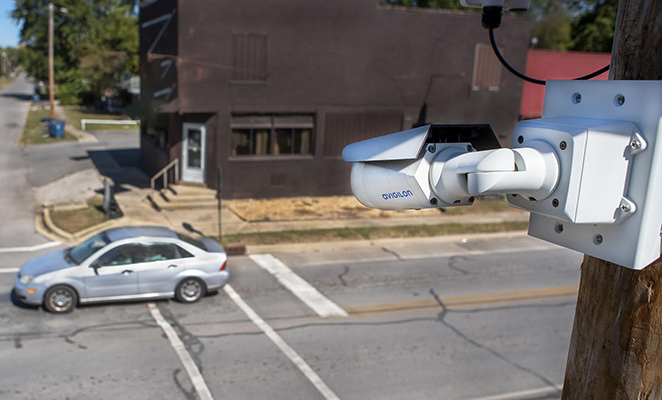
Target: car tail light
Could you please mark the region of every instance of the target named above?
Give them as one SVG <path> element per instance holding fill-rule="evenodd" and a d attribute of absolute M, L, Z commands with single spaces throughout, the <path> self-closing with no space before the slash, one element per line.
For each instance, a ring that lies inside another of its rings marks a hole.
<path fill-rule="evenodd" d="M 226 270 L 226 267 L 227 261 L 224 261 L 220 268 L 220 271 L 222 271 Z"/>

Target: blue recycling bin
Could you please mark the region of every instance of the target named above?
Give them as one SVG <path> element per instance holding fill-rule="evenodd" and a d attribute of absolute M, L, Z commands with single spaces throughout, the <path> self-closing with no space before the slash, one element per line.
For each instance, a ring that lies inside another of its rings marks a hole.
<path fill-rule="evenodd" d="M 61 139 L 64 136 L 65 120 L 50 119 L 48 123 L 49 135 L 57 139 Z"/>

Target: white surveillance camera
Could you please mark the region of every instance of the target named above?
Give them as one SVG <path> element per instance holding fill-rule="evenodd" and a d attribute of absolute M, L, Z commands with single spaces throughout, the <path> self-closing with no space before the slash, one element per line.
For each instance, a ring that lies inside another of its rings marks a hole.
<path fill-rule="evenodd" d="M 542 119 L 519 121 L 515 129 L 511 148 L 501 148 L 488 125 L 431 125 L 351 144 L 342 152 L 346 161 L 355 163 L 351 175 L 351 187 L 358 200 L 366 206 L 387 210 L 395 210 L 470 205 L 476 196 L 488 194 L 505 194 L 510 205 L 530 212 L 529 235 L 633 269 L 642 269 L 661 256 L 662 196 L 662 118 L 662 81 L 547 81 Z"/>
<path fill-rule="evenodd" d="M 515 193 L 538 200 L 546 199 L 555 189 L 559 175 L 558 158 L 552 146 L 542 141 L 531 141 L 527 147 L 512 149 L 501 148 L 489 125 L 429 125 L 348 145 L 343 151 L 345 161 L 355 163 L 351 175 L 351 187 L 358 201 L 368 207 L 389 210 L 413 209 L 471 205 L 478 195 Z"/>

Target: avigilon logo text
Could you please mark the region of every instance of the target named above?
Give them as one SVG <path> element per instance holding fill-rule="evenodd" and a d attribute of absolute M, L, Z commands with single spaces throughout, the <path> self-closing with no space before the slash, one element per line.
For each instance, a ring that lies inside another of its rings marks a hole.
<path fill-rule="evenodd" d="M 384 200 L 396 199 L 397 198 L 408 197 L 413 196 L 413 194 L 411 190 L 407 190 L 405 191 L 397 192 L 385 193 L 381 195 Z"/>

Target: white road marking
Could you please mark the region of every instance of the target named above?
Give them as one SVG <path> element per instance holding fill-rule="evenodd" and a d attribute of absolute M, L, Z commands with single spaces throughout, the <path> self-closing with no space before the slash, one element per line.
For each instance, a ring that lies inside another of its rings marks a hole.
<path fill-rule="evenodd" d="M 325 318 L 336 316 L 345 317 L 349 315 L 340 307 L 322 294 L 314 287 L 295 273 L 282 262 L 278 259 L 269 254 L 264 254 L 260 255 L 250 255 L 249 257 L 258 265 L 276 277 L 278 281 L 320 316 Z"/>
<path fill-rule="evenodd" d="M 471 400 L 521 400 L 530 398 L 534 396 L 538 397 L 540 396 L 557 394 L 562 391 L 562 385 L 558 385 L 554 386 L 536 389 L 520 391 L 491 396 L 476 398 Z"/>
<path fill-rule="evenodd" d="M 32 252 L 58 246 L 62 243 L 58 241 L 54 241 L 32 246 L 16 247 L 4 248 L 0 248 L 0 253 L 28 252 Z"/>
<path fill-rule="evenodd" d="M 12 273 L 19 272 L 20 270 L 20 268 L 16 267 L 9 267 L 7 268 L 0 268 L 0 274 L 7 273 Z"/>
<path fill-rule="evenodd" d="M 297 352 L 293 349 L 251 308 L 229 284 L 225 284 L 224 290 L 235 303 L 259 329 L 263 331 L 268 338 L 286 355 L 323 396 L 327 400 L 339 400 L 338 396 L 332 391 L 320 377 L 306 362 Z"/>
<path fill-rule="evenodd" d="M 186 349 L 183 343 L 172 326 L 164 318 L 154 303 L 148 303 L 149 310 L 155 320 L 165 333 L 185 368 L 191 380 L 200 400 L 213 400 L 213 397 L 200 371 L 189 353 Z"/>

